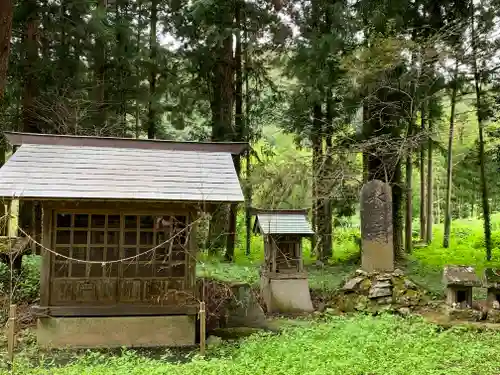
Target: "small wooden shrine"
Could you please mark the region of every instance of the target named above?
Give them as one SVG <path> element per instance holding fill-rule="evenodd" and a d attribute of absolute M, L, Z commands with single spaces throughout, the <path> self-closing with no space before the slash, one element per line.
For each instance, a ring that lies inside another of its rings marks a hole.
<path fill-rule="evenodd" d="M 234 203 L 244 201 L 232 157 L 246 149 L 246 144 L 228 143 L 203 143 L 6 133 L 9 143 L 21 146 L 0 170 L 0 196 L 8 200 L 19 199 L 39 202 L 42 208 L 42 257 L 40 303 L 34 310 L 38 317 L 37 339 L 40 345 L 46 347 L 122 347 L 181 346 L 194 344 L 198 300 L 196 284 L 196 224 L 201 213 L 214 210 L 220 203 Z"/>
<path fill-rule="evenodd" d="M 272 210 L 254 209 L 253 213 L 256 217 L 254 227 L 254 232 L 263 236 L 264 243 L 265 261 L 261 268 L 261 292 L 269 312 L 282 312 L 309 311 L 313 310 L 308 283 L 308 278 L 303 266 L 302 241 L 304 237 L 310 237 L 314 234 L 307 220 L 307 210 Z"/>
<path fill-rule="evenodd" d="M 489 308 L 492 309 L 500 310 L 500 269 L 487 268 L 484 272 L 484 277 L 483 286 L 487 288 L 487 303 Z"/>
<path fill-rule="evenodd" d="M 443 279 L 443 283 L 445 284 L 446 292 L 446 302 L 450 307 L 457 308 L 472 308 L 473 288 L 481 286 L 481 282 L 476 274 L 475 269 L 469 266 L 447 266 L 444 268 Z"/>

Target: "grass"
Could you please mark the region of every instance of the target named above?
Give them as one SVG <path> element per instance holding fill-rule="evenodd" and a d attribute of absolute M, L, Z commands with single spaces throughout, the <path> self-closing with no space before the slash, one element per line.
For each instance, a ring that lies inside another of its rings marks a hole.
<path fill-rule="evenodd" d="M 300 325 L 289 326 L 281 335 L 255 335 L 241 342 L 209 348 L 209 356 L 204 360 L 192 352 L 178 364 L 179 357 L 167 351 L 161 356 L 135 351 L 124 351 L 119 355 L 94 352 L 76 356 L 68 364 L 59 365 L 43 359 L 32 343 L 18 355 L 14 374 L 52 375 L 163 374 L 181 375 L 206 374 L 270 374 L 351 374 L 355 375 L 382 374 L 500 374 L 500 334 L 495 331 L 476 331 L 456 328 L 444 331 L 415 317 L 404 319 L 391 316 L 373 317 L 359 315 L 349 317 L 330 317 L 322 321 L 305 319 Z M 443 290 L 441 282 L 442 268 L 448 264 L 462 264 L 474 266 L 479 273 L 487 267 L 500 267 L 500 215 L 493 215 L 493 261 L 486 263 L 481 220 L 458 220 L 453 222 L 451 242 L 449 249 L 442 248 L 442 225 L 435 226 L 433 242 L 428 246 L 415 249 L 401 266 L 414 281 L 424 286 L 437 296 L 442 296 Z M 353 261 L 359 251 L 354 240 L 357 229 L 338 229 L 335 234 L 334 255 L 330 265 L 320 268 L 315 266 L 308 241 L 304 242 L 305 263 L 308 267 L 310 288 L 334 291 L 357 266 Z M 198 275 L 229 281 L 245 282 L 256 285 L 258 281 L 258 267 L 263 261 L 262 238 L 252 237 L 252 253 L 247 258 L 241 245 L 236 250 L 236 262 L 231 264 L 202 255 L 197 269 Z M 36 260 L 29 258 L 25 267 L 28 277 L 19 290 L 20 294 L 32 295 L 38 277 Z M 0 283 L 3 272 L 0 268 Z"/>
<path fill-rule="evenodd" d="M 168 374 L 173 375 L 219 375 L 230 374 L 247 375 L 264 374 L 268 375 L 341 374 L 345 375 L 438 374 L 462 374 L 492 375 L 500 372 L 500 333 L 489 331 L 479 332 L 461 329 L 442 330 L 417 318 L 406 319 L 389 316 L 374 318 L 366 316 L 354 316 L 349 318 L 331 317 L 322 322 L 310 321 L 298 326 L 288 328 L 280 335 L 261 334 L 252 336 L 236 345 L 226 345 L 210 349 L 208 358 L 204 359 L 194 356 L 193 360 L 183 363 L 171 363 L 166 352 L 163 358 L 154 359 L 129 350 L 114 356 L 103 354 L 90 353 L 63 367 L 54 367 L 43 363 L 30 368 L 25 360 L 15 366 L 14 374 L 37 375 L 115 375 L 119 374 L 136 375 Z"/>

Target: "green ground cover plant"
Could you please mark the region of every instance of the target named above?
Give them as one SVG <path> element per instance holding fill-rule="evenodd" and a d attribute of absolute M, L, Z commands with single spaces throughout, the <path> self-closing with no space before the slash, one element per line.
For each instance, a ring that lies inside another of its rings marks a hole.
<path fill-rule="evenodd" d="M 166 351 L 162 357 L 154 359 L 133 351 L 125 351 L 118 355 L 88 353 L 70 364 L 62 367 L 52 366 L 48 363 L 40 363 L 33 366 L 19 358 L 13 373 L 27 375 L 114 375 L 118 374 L 137 375 L 183 375 L 208 374 L 219 375 L 232 374 L 247 375 L 264 374 L 269 375 L 340 374 L 344 375 L 441 374 L 464 374 L 491 375 L 500 372 L 500 333 L 492 331 L 479 332 L 462 329 L 443 330 L 418 318 L 401 318 L 385 315 L 377 318 L 360 315 L 349 317 L 328 317 L 320 321 L 306 321 L 302 324 L 288 327 L 281 335 L 262 334 L 253 336 L 233 345 L 229 344 L 210 348 L 208 357 L 203 359 L 195 355 L 189 362 L 177 363 Z"/>
<path fill-rule="evenodd" d="M 58 375 L 89 374 L 95 375 L 120 374 L 218 374 L 354 374 L 497 374 L 500 370 L 500 333 L 492 330 L 479 331 L 465 328 L 444 330 L 417 317 L 401 318 L 390 316 L 372 316 L 357 315 L 348 317 L 329 316 L 287 323 L 282 334 L 256 334 L 242 341 L 209 347 L 207 357 L 202 360 L 194 350 L 180 354 L 166 351 L 153 354 L 142 351 L 102 352 L 42 354 L 38 352 L 32 335 L 27 333 L 17 354 L 13 374 Z M 443 266 L 447 264 L 463 264 L 475 266 L 479 273 L 486 267 L 500 267 L 500 219 L 500 215 L 494 215 L 494 238 L 493 262 L 486 262 L 481 224 L 479 220 L 454 220 L 450 249 L 442 249 L 442 228 L 435 226 L 434 241 L 428 246 L 418 247 L 399 265 L 414 281 L 428 289 L 437 298 L 442 297 L 443 291 L 441 280 Z M 305 262 L 308 268 L 310 288 L 324 291 L 332 291 L 339 287 L 346 276 L 358 268 L 359 248 L 355 240 L 360 230 L 355 228 L 337 228 L 334 255 L 329 265 L 322 267 L 316 265 L 309 241 L 304 241 Z M 243 245 L 236 248 L 236 263 L 224 263 L 218 258 L 201 253 L 198 266 L 198 275 L 231 282 L 246 282 L 253 285 L 258 285 L 258 268 L 263 260 L 262 237 L 253 236 L 251 254 L 247 258 Z M 16 287 L 18 299 L 35 299 L 39 276 L 39 259 L 35 256 L 27 256 L 23 266 L 24 281 Z M 9 278 L 7 269 L 0 269 L 1 287 L 6 288 Z M 5 351 L 4 342 L 0 337 L 0 351 Z M 0 373 L 8 373 L 4 363 L 0 368 Z"/>

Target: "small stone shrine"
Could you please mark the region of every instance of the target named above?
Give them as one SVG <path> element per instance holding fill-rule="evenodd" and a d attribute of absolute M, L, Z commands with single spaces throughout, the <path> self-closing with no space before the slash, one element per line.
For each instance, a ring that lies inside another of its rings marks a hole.
<path fill-rule="evenodd" d="M 487 320 L 491 322 L 498 323 L 500 322 L 500 269 L 487 268 L 484 272 L 483 281 L 483 286 L 487 288 L 487 307 L 488 311 Z"/>
<path fill-rule="evenodd" d="M 260 271 L 261 281 L 261 293 L 266 305 L 268 312 L 279 312 L 283 313 L 298 312 L 307 312 L 314 311 L 310 295 L 307 274 L 304 270 L 302 254 L 302 238 L 310 237 L 314 234 L 307 220 L 307 210 L 270 210 L 254 209 L 253 213 L 256 217 L 254 228 L 254 233 L 262 234 L 264 241 L 265 261 Z"/>
<path fill-rule="evenodd" d="M 481 282 L 477 276 L 474 268 L 469 266 L 447 266 L 444 268 L 443 279 L 446 289 L 446 301 L 447 305 L 455 309 L 470 309 L 472 305 L 473 288 L 481 286 Z"/>
<path fill-rule="evenodd" d="M 365 184 L 361 191 L 361 227 L 362 249 L 362 269 L 367 272 L 392 272 L 394 268 L 393 234 L 392 213 L 392 197 L 391 188 L 388 184 L 378 180 L 372 180 Z"/>

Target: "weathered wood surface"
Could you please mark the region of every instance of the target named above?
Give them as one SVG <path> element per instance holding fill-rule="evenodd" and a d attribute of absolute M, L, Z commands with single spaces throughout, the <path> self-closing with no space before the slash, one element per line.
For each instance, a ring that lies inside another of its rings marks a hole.
<path fill-rule="evenodd" d="M 198 311 L 198 304 L 173 306 L 170 305 L 162 306 L 140 305 L 122 304 L 121 305 L 103 306 L 50 306 L 46 307 L 42 306 L 33 306 L 32 311 L 34 315 L 42 317 L 48 316 L 59 317 L 82 317 L 105 316 L 135 316 L 168 315 L 195 315 Z"/>

